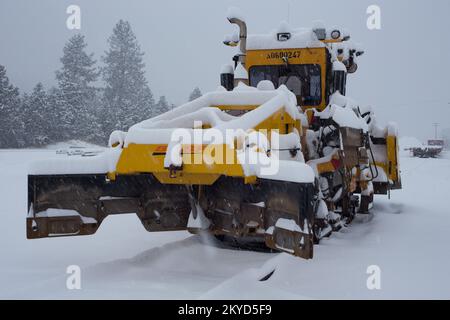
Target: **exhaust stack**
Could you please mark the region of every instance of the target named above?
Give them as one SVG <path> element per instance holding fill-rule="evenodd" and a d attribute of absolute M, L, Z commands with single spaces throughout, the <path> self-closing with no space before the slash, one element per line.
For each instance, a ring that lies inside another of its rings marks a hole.
<path fill-rule="evenodd" d="M 230 8 L 228 12 L 227 18 L 231 24 L 236 24 L 239 28 L 239 33 L 240 51 L 239 58 L 238 62 L 239 62 L 244 66 L 245 66 L 245 62 L 247 38 L 247 28 L 245 20 L 240 12 L 241 11 L 237 8 Z"/>

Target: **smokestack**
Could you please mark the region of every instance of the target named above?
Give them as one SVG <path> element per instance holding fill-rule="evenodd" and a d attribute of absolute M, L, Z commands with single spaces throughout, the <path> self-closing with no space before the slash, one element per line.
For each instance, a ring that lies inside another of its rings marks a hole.
<path fill-rule="evenodd" d="M 246 48 L 247 36 L 247 27 L 244 19 L 238 8 L 229 8 L 227 18 L 231 24 L 236 24 L 239 28 L 240 53 L 240 55 L 239 62 L 244 65 L 245 65 Z"/>

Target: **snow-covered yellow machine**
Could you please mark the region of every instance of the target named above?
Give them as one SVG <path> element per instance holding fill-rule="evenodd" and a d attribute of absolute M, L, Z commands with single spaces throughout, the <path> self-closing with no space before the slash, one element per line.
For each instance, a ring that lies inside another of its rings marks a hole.
<path fill-rule="evenodd" d="M 222 239 L 232 239 L 239 243 L 260 243 L 272 249 L 286 252 L 305 258 L 313 258 L 313 244 L 351 221 L 357 212 L 368 213 L 374 194 L 384 194 L 401 187 L 398 159 L 397 133 L 393 123 L 382 129 L 377 125 L 372 111 L 359 105 L 345 96 L 347 74 L 357 71 L 357 57 L 364 53 L 354 47 L 345 31 L 326 28 L 319 24 L 310 29 L 291 29 L 285 22 L 270 34 L 248 35 L 245 20 L 232 9 L 227 19 L 239 27 L 239 33 L 225 38 L 224 43 L 238 48 L 233 65 L 224 66 L 221 73 L 221 85 L 217 90 L 154 118 L 138 123 L 125 132 L 112 132 L 107 151 L 95 157 L 57 160 L 33 163 L 28 178 L 28 200 L 27 235 L 29 239 L 94 234 L 107 215 L 136 213 L 147 231 L 187 230 L 193 233 L 208 232 Z"/>

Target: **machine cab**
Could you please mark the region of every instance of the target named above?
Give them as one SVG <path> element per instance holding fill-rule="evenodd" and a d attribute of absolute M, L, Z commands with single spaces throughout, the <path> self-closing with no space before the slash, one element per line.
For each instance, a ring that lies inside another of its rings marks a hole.
<path fill-rule="evenodd" d="M 283 84 L 296 95 L 298 104 L 304 110 L 315 108 L 320 111 L 324 110 L 328 104 L 330 95 L 337 91 L 345 96 L 347 73 L 352 73 L 358 70 L 355 57 L 361 55 L 364 51 L 358 51 L 350 46 L 344 46 L 343 42 L 349 40 L 349 36 L 338 30 L 327 30 L 323 27 L 299 29 L 292 29 L 283 22 L 277 30 L 267 34 L 247 35 L 245 22 L 235 18 L 229 20 L 237 25 L 240 31 L 239 37 L 231 37 L 234 41 L 228 40 L 223 43 L 232 46 L 240 45 L 239 53 L 234 56 L 235 70 L 245 67 L 245 76 L 242 71 L 235 74 L 221 74 L 222 85 L 230 91 L 240 81 L 254 87 L 263 80 L 270 80 L 276 89 Z"/>

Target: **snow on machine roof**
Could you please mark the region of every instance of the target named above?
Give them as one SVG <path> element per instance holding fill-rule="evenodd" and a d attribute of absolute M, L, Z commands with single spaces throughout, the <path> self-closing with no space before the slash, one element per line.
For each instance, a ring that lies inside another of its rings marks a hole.
<path fill-rule="evenodd" d="M 279 49 L 302 48 L 320 48 L 325 47 L 325 44 L 318 40 L 318 39 L 312 28 L 308 29 L 308 28 L 291 29 L 286 25 L 282 23 L 278 29 L 266 34 L 249 34 L 247 38 L 247 50 L 262 50 Z M 281 33 L 290 33 L 290 37 L 280 42 L 277 35 Z"/>

